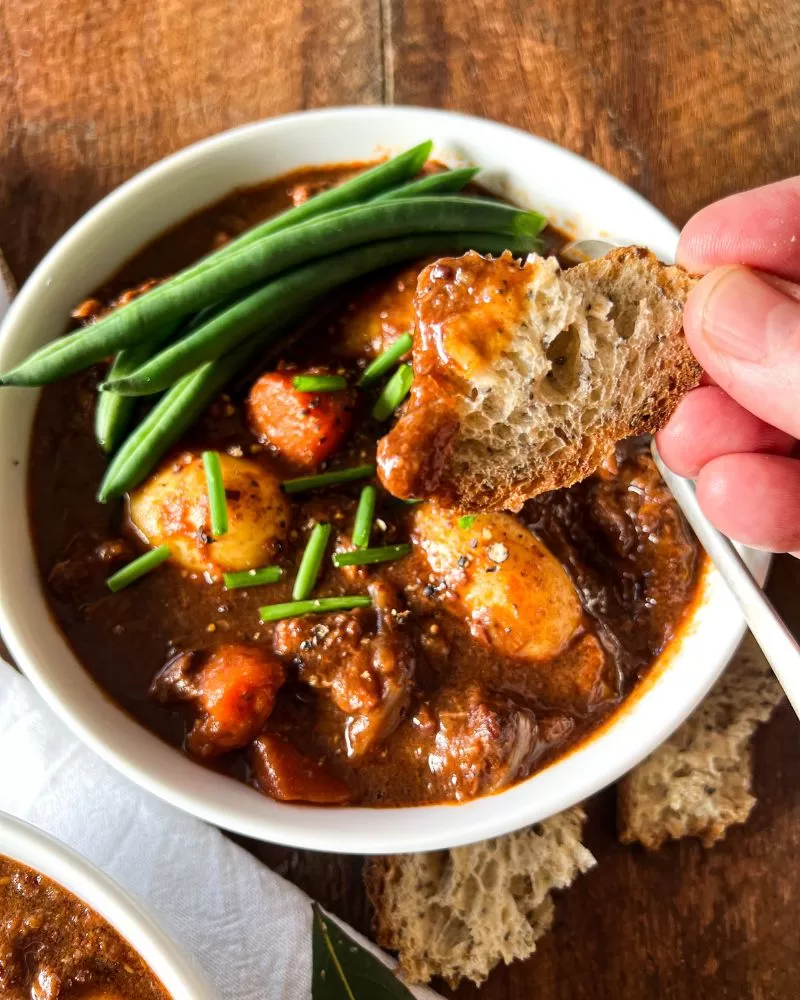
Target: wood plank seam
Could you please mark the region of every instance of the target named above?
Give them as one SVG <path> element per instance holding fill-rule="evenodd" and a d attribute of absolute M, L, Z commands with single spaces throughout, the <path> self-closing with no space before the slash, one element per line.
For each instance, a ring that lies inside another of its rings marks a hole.
<path fill-rule="evenodd" d="M 379 6 L 380 43 L 382 79 L 381 84 L 382 104 L 393 105 L 395 101 L 395 86 L 394 73 L 395 55 L 392 30 L 393 26 L 392 15 L 392 0 L 378 0 Z"/>

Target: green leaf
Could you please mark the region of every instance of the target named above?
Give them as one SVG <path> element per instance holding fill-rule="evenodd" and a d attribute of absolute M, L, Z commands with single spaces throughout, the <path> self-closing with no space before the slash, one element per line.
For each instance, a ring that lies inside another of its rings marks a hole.
<path fill-rule="evenodd" d="M 392 971 L 371 953 L 346 934 L 317 904 L 313 904 L 313 961 L 312 1000 L 414 1000 L 413 996 Z"/>
<path fill-rule="evenodd" d="M 459 518 L 458 522 L 459 528 L 466 530 L 470 528 L 473 524 L 476 519 L 476 515 L 464 515 Z"/>

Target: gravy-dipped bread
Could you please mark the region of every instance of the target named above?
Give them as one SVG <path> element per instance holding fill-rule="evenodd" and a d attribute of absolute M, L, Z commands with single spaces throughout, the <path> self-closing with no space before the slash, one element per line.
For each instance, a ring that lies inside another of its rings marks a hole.
<path fill-rule="evenodd" d="M 695 279 L 676 266 L 665 266 L 645 248 L 631 247 L 614 250 L 602 258 L 562 270 L 555 258 L 532 254 L 522 263 L 507 253 L 493 259 L 471 251 L 461 257 L 440 259 L 421 272 L 416 291 L 413 354 L 414 380 L 406 410 L 378 447 L 379 473 L 385 488 L 402 499 L 423 498 L 471 512 L 520 508 L 525 501 L 541 493 L 579 482 L 598 468 L 618 440 L 657 430 L 666 422 L 684 393 L 698 384 L 701 373 L 681 330 L 683 306 Z"/>

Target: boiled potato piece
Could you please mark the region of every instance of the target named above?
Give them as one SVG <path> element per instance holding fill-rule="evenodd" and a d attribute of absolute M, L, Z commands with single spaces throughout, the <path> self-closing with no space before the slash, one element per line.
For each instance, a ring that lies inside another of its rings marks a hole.
<path fill-rule="evenodd" d="M 217 580 L 225 571 L 239 571 L 261 567 L 270 561 L 287 535 L 290 517 L 290 506 L 280 488 L 280 480 L 265 467 L 251 460 L 220 454 L 223 479 L 226 491 L 229 526 L 226 534 L 216 539 L 211 537 L 210 520 L 206 478 L 201 455 L 188 452 L 164 465 L 130 496 L 129 514 L 132 525 L 149 545 L 168 544 L 172 550 L 173 559 L 190 571 Z"/>
<path fill-rule="evenodd" d="M 399 336 L 414 328 L 414 313 L 413 302 L 418 276 L 424 265 L 418 261 L 398 273 L 373 284 L 356 299 L 342 317 L 335 332 L 334 349 L 338 355 L 349 358 L 371 360 L 392 345 Z"/>
<path fill-rule="evenodd" d="M 577 593 L 562 566 L 542 543 L 513 516 L 502 513 L 492 513 L 463 518 L 455 513 L 425 502 L 414 510 L 412 534 L 415 542 L 423 549 L 434 573 L 442 578 L 465 614 L 473 634 L 505 656 L 536 660 L 554 656 L 562 650 L 580 626 L 583 612 Z"/>

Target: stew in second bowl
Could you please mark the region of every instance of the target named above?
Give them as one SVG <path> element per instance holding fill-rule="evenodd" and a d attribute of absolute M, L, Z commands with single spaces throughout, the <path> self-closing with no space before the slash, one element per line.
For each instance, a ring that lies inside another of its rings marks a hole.
<path fill-rule="evenodd" d="M 164 988 L 142 959 L 106 920 L 75 896 L 47 877 L 23 864 L 0 855 L 0 995 L 9 1000 L 171 1000 Z"/>

